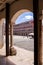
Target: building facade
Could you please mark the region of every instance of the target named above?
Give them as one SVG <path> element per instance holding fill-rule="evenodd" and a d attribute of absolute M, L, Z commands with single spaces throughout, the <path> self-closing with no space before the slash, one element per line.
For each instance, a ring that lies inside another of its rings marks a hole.
<path fill-rule="evenodd" d="M 24 36 L 30 34 L 28 33 L 33 33 L 34 31 L 34 22 L 32 21 L 26 21 L 28 22 L 19 23 L 21 24 L 16 24 L 16 26 L 13 22 L 13 34 L 16 35 L 23 35 Z"/>

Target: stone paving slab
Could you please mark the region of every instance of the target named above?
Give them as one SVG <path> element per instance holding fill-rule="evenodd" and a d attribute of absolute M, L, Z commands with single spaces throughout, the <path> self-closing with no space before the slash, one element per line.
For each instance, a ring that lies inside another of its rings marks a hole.
<path fill-rule="evenodd" d="M 9 56 L 8 59 L 17 65 L 34 65 L 34 53 L 32 51 L 28 51 L 24 49 L 17 47 L 15 47 L 17 51 L 17 55 L 15 56 Z"/>
<path fill-rule="evenodd" d="M 24 49 L 20 48 L 16 46 L 15 47 L 16 51 L 17 49 L 17 55 L 15 56 L 8 56 L 6 60 L 6 57 L 3 58 L 3 55 L 5 55 L 5 46 L 1 49 L 0 50 L 0 63 L 1 61 L 0 65 L 30 65 L 34 65 L 34 53 L 32 51 L 28 51 Z M 10 62 L 10 63 L 9 64 L 9 62 Z M 13 63 L 14 64 L 12 64 L 12 63 Z"/>

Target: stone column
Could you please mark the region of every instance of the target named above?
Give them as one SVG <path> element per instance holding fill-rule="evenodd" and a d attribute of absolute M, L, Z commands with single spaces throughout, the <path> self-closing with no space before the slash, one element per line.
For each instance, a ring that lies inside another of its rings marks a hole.
<path fill-rule="evenodd" d="M 33 0 L 33 7 L 34 19 L 34 61 L 35 65 L 42 65 L 42 44 L 41 39 L 42 41 L 41 34 L 42 34 L 41 31 L 41 22 L 43 21 L 39 21 L 39 1 L 37 0 Z"/>
<path fill-rule="evenodd" d="M 5 26 L 6 30 L 6 56 L 9 56 L 9 24 L 10 20 L 9 22 L 10 18 L 10 6 L 7 2 L 6 4 L 6 28 Z"/>
<path fill-rule="evenodd" d="M 42 20 L 39 20 L 38 27 L 38 65 L 42 65 L 42 26 L 41 23 L 42 25 Z"/>
<path fill-rule="evenodd" d="M 10 55 L 16 55 L 16 50 L 13 45 L 13 25 L 14 24 L 10 23 Z"/>
<path fill-rule="evenodd" d="M 3 24 L 1 19 L 0 22 L 0 49 L 3 48 L 4 44 L 3 37 Z"/>

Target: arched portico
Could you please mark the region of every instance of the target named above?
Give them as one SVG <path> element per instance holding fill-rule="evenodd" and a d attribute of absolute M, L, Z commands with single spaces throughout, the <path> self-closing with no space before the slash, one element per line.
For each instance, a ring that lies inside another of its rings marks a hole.
<path fill-rule="evenodd" d="M 11 42 L 10 43 L 12 48 L 13 44 L 13 23 L 17 21 L 16 20 L 18 17 L 19 16 L 23 13 L 26 12 L 31 12 L 27 9 L 22 9 L 18 11 L 17 11 L 13 16 L 10 23 L 10 35 L 11 33 L 10 37 L 11 41 L 10 39 Z"/>
<path fill-rule="evenodd" d="M 19 1 L 12 3 L 14 4 L 8 5 L 10 6 L 9 10 L 10 8 L 10 13 L 9 11 L 10 17 L 9 15 L 10 19 L 9 17 L 10 21 L 10 25 L 11 29 L 12 29 L 12 25 L 13 21 L 15 21 L 19 15 L 23 13 L 24 12 L 26 12 L 30 10 L 31 11 L 33 11 L 33 4 L 31 0 L 25 0 L 21 1 L 23 0 L 17 0 Z M 0 21 L 2 18 L 6 18 L 6 7 L 4 10 L 0 11 Z M 12 34 L 13 34 L 12 30 L 11 31 L 10 29 L 11 35 L 11 40 L 12 38 Z M 11 42 L 12 44 L 12 39 Z M 16 13 L 16 14 L 15 15 L 15 13 Z M 16 15 L 17 15 L 17 16 L 16 17 Z M 11 44 L 11 46 L 12 46 L 12 45 Z"/>
<path fill-rule="evenodd" d="M 19 0 L 18 2 L 13 3 L 12 5 L 10 5 L 10 23 L 13 16 L 18 11 L 22 9 L 28 9 L 28 10 L 33 11 L 33 1 L 32 0 L 23 0 L 23 1 L 22 0 Z M 39 15 L 42 14 L 42 9 L 43 9 L 43 0 L 39 0 L 39 12 L 38 13 L 40 13 L 37 15 L 36 16 L 37 16 Z M 2 18 L 5 18 L 6 15 L 5 15 L 5 10 L 4 10 L 0 12 L 0 21 Z M 38 29 L 40 33 L 40 29 L 39 28 L 41 27 L 38 25 Z M 37 20 L 38 21 L 37 24 L 39 23 L 40 24 L 39 21 Z M 39 36 L 41 36 L 41 34 L 39 33 Z M 36 1 L 36 4 L 37 4 L 37 1 Z M 38 41 L 41 39 L 38 39 Z M 40 44 L 41 42 L 38 42 Z M 41 50 L 41 47 L 39 51 Z M 40 47 L 40 45 L 39 46 Z M 27 5 L 27 6 L 26 5 Z M 37 6 L 37 5 L 36 5 Z M 37 8 L 36 8 L 37 9 Z M 38 37 L 39 38 L 39 37 Z M 40 54 L 40 53 L 39 54 Z"/>

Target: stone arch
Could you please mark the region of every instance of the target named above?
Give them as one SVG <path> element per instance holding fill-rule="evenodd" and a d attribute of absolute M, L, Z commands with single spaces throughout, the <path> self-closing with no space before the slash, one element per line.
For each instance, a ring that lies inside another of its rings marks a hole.
<path fill-rule="evenodd" d="M 13 15 L 13 16 L 11 20 L 12 23 L 15 22 L 19 15 L 20 15 L 25 12 L 32 12 L 27 9 L 22 9 L 18 11 Z"/>
<path fill-rule="evenodd" d="M 10 30 L 11 38 L 10 36 L 11 40 L 11 48 L 13 44 L 13 23 L 15 22 L 19 15 L 20 15 L 25 12 L 32 12 L 30 10 L 26 9 L 21 9 L 19 10 L 12 16 L 10 26 Z M 23 36 L 23 33 L 22 34 Z M 26 36 L 26 33 L 25 34 Z"/>

